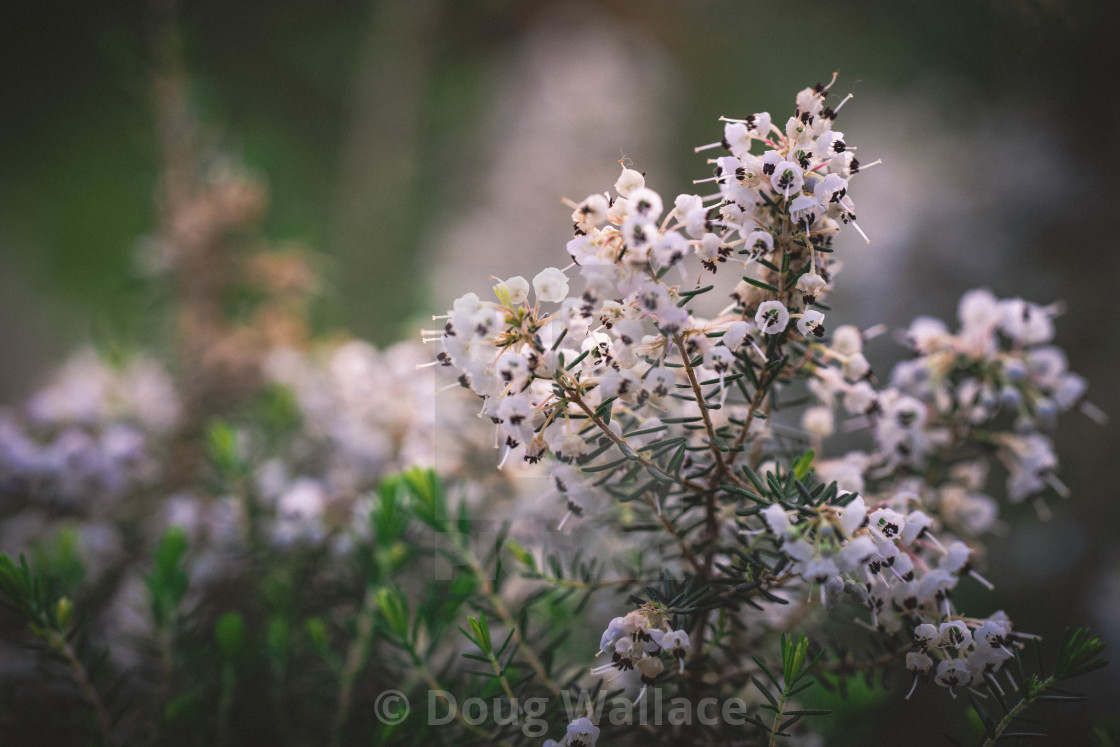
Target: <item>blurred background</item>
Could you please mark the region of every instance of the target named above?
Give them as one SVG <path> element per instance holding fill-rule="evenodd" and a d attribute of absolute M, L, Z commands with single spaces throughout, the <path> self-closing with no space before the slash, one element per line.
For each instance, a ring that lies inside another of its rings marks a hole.
<path fill-rule="evenodd" d="M 270 205 L 261 230 L 273 245 L 304 247 L 324 281 L 310 317 L 317 332 L 343 329 L 380 344 L 415 338 L 422 320 L 491 275 L 527 274 L 543 264 L 562 264 L 569 219 L 560 197 L 580 199 L 613 183 L 622 157 L 649 174 L 649 185 L 671 196 L 708 171 L 691 147 L 720 137 L 718 118 L 767 110 L 783 122 L 797 91 L 840 72 L 835 92 L 855 94 L 837 123 L 865 163 L 883 158 L 852 190 L 870 246 L 848 235 L 840 251 L 847 267 L 831 306 L 849 322 L 900 327 L 919 314 L 953 317 L 960 292 L 976 286 L 1038 302 L 1067 301 L 1056 339 L 1091 384 L 1089 398 L 1117 420 L 1120 346 L 1112 312 L 1120 258 L 1113 218 L 1120 203 L 1120 110 L 1111 87 L 1120 67 L 1114 36 L 1120 17 L 1117 3 L 983 0 L 940 3 L 772 3 L 628 0 L 593 3 L 489 0 L 326 0 L 317 3 L 195 0 L 178 9 L 179 59 L 190 105 L 215 153 L 214 166 L 248 172 L 266 186 Z M 72 348 L 85 343 L 160 350 L 167 333 L 155 311 L 164 300 L 148 279 L 158 261 L 156 196 L 163 167 L 152 78 L 166 61 L 152 51 L 163 4 L 15 2 L 0 11 L 0 403 L 12 403 L 31 393 Z M 1113 467 L 1120 445 L 1115 425 L 1102 428 L 1075 413 L 1059 430 L 1059 453 L 1073 497 L 1045 523 L 1027 506 L 1007 514 L 1017 531 L 992 542 L 988 576 L 1001 581 L 993 597 L 975 600 L 984 610 L 1002 607 L 1052 641 L 1066 624 L 1088 624 L 1120 647 L 1120 504 Z M 933 744 L 963 716 L 936 714 L 934 694 L 919 703 L 871 694 L 865 709 L 835 720 L 835 743 L 914 741 L 915 719 L 924 719 Z M 1083 708 L 1054 715 L 1086 741 L 1094 726 L 1120 735 L 1116 665 L 1081 683 L 1094 696 Z M 870 350 L 877 369 L 885 373 L 902 350 L 883 340 Z"/>

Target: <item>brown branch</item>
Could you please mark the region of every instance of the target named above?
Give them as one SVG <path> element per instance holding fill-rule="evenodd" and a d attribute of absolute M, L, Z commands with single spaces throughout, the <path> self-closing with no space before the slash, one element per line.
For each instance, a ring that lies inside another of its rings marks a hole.
<path fill-rule="evenodd" d="M 727 471 L 723 456 L 716 442 L 717 436 L 702 392 L 687 352 L 681 335 L 677 335 L 674 339 L 681 356 L 684 369 L 688 378 L 702 417 L 708 437 L 709 447 L 717 468 L 714 478 L 724 475 Z"/>

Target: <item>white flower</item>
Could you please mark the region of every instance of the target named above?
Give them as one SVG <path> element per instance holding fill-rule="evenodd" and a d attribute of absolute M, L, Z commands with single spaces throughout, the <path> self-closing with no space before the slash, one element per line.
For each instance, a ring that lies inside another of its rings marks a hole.
<path fill-rule="evenodd" d="M 1013 339 L 1025 345 L 1035 345 L 1049 342 L 1053 338 L 1054 328 L 1050 313 L 1046 309 L 1019 299 L 1010 299 L 999 302 L 1000 328 Z"/>
<path fill-rule="evenodd" d="M 826 438 L 834 433 L 834 418 L 830 408 L 822 406 L 815 406 L 806 409 L 802 415 L 801 424 L 803 429 L 815 438 Z"/>
<path fill-rule="evenodd" d="M 746 238 L 746 242 L 745 247 L 751 257 L 756 258 L 763 257 L 771 253 L 774 245 L 772 235 L 769 231 L 757 230 L 750 233 Z"/>
<path fill-rule="evenodd" d="M 803 184 L 803 172 L 799 164 L 789 161 L 782 161 L 776 164 L 771 180 L 771 185 L 774 191 L 787 197 L 791 194 L 797 194 L 801 191 Z"/>
<path fill-rule="evenodd" d="M 564 300 L 568 293 L 568 280 L 562 271 L 554 267 L 550 267 L 543 270 L 534 277 L 533 286 L 539 301 L 550 302 L 559 302 Z"/>
<path fill-rule="evenodd" d="M 998 299 L 987 289 L 976 289 L 967 292 L 961 298 L 958 304 L 958 317 L 963 327 L 967 329 L 980 329 L 994 327 L 999 321 L 1000 312 Z"/>
<path fill-rule="evenodd" d="M 841 528 L 845 535 L 850 537 L 863 525 L 867 515 L 866 504 L 862 496 L 856 496 L 842 510 L 840 522 Z"/>
<path fill-rule="evenodd" d="M 765 334 L 778 334 L 785 330 L 789 321 L 789 312 L 783 303 L 775 299 L 761 303 L 755 316 L 755 322 L 761 332 Z"/>
<path fill-rule="evenodd" d="M 928 655 L 923 652 L 912 652 L 907 653 L 906 660 L 906 668 L 916 674 L 911 688 L 905 699 L 909 699 L 913 693 L 918 681 L 920 677 L 927 675 L 932 667 L 933 661 Z"/>
<path fill-rule="evenodd" d="M 971 550 L 964 542 L 956 541 L 949 545 L 947 552 L 938 560 L 938 568 L 942 570 L 956 574 L 961 572 L 967 565 L 971 556 Z"/>
<path fill-rule="evenodd" d="M 880 508 L 871 513 L 869 517 L 870 526 L 879 532 L 882 537 L 889 540 L 899 537 L 905 525 L 905 516 L 898 512 L 888 508 Z"/>
<path fill-rule="evenodd" d="M 601 194 L 592 194 L 579 204 L 572 215 L 572 220 L 578 229 L 586 233 L 606 220 L 610 204 L 605 195 Z"/>
<path fill-rule="evenodd" d="M 841 355 L 848 356 L 861 352 L 863 342 L 862 335 L 857 327 L 850 325 L 842 325 L 834 330 L 832 337 L 832 348 Z"/>
<path fill-rule="evenodd" d="M 913 320 L 906 333 L 906 338 L 909 345 L 920 353 L 927 354 L 945 345 L 951 336 L 947 327 L 941 320 L 929 317 L 919 317 Z"/>
<path fill-rule="evenodd" d="M 493 291 L 503 305 L 510 306 L 515 306 L 527 303 L 528 298 L 529 284 L 525 278 L 520 276 L 515 276 L 507 280 L 500 280 L 495 285 Z"/>
<path fill-rule="evenodd" d="M 726 122 L 724 130 L 724 145 L 737 157 L 748 154 L 751 147 L 752 138 L 749 130 L 746 124 L 741 122 Z"/>
<path fill-rule="evenodd" d="M 850 414 L 866 414 L 874 408 L 877 402 L 877 393 L 868 381 L 859 381 L 851 386 L 845 394 L 843 401 L 844 407 Z"/>
<path fill-rule="evenodd" d="M 935 625 L 928 623 L 924 623 L 917 626 L 914 631 L 914 639 L 917 645 L 923 650 L 939 639 L 939 631 Z"/>
<path fill-rule="evenodd" d="M 647 260 L 651 246 L 658 237 L 657 225 L 638 215 L 636 215 L 627 219 L 622 225 L 622 233 L 627 246 L 627 253 L 623 256 L 630 262 L 642 263 Z"/>
<path fill-rule="evenodd" d="M 322 516 L 327 504 L 327 497 L 323 484 L 318 480 L 302 476 L 293 482 L 277 501 L 277 519 L 273 534 L 274 541 L 278 544 L 285 545 L 300 539 L 316 542 L 322 538 L 325 530 L 322 524 Z"/>
<path fill-rule="evenodd" d="M 645 187 L 645 180 L 643 175 L 638 171 L 624 167 L 619 177 L 614 186 L 618 194 L 623 197 L 629 197 L 632 193 Z"/>
<path fill-rule="evenodd" d="M 751 132 L 754 137 L 760 137 L 764 138 L 769 136 L 771 128 L 771 115 L 767 112 L 760 112 L 747 117 L 745 123 L 747 127 Z"/>
<path fill-rule="evenodd" d="M 733 351 L 738 350 L 746 341 L 750 331 L 750 323 L 745 321 L 735 321 L 728 325 L 727 329 L 724 334 L 722 340 L 723 345 Z"/>
<path fill-rule="evenodd" d="M 933 519 L 923 512 L 924 511 L 916 510 L 908 514 L 906 519 L 905 526 L 902 535 L 902 541 L 907 544 L 912 544 L 925 533 L 933 524 Z"/>
<path fill-rule="evenodd" d="M 658 403 L 675 391 L 676 376 L 671 370 L 663 368 L 654 368 L 643 378 L 643 390 L 653 402 Z"/>
<path fill-rule="evenodd" d="M 708 209 L 704 208 L 702 198 L 697 195 L 680 194 L 675 201 L 675 208 L 680 224 L 684 226 L 687 233 L 695 239 L 704 236 L 707 219 Z"/>
<path fill-rule="evenodd" d="M 779 537 L 783 536 L 786 531 L 789 527 L 789 519 L 786 511 L 780 504 L 772 504 L 761 511 L 760 515 L 765 523 L 770 532 Z"/>
<path fill-rule="evenodd" d="M 819 275 L 815 273 L 807 273 L 800 276 L 797 281 L 796 287 L 803 295 L 803 302 L 807 305 L 811 304 L 816 300 L 817 296 L 823 293 L 827 286 L 826 281 Z"/>
<path fill-rule="evenodd" d="M 836 561 L 841 570 L 845 572 L 855 571 L 862 568 L 878 552 L 874 542 L 869 535 L 863 534 L 845 544 L 835 556 Z"/>
<path fill-rule="evenodd" d="M 804 312 L 804 313 L 797 323 L 797 328 L 800 333 L 806 337 L 813 335 L 819 337 L 823 336 L 824 332 L 823 322 L 824 314 L 819 311 L 810 309 Z"/>
<path fill-rule="evenodd" d="M 933 663 L 931 658 L 923 652 L 908 652 L 906 659 L 906 668 L 913 672 L 925 674 L 929 672 Z"/>
<path fill-rule="evenodd" d="M 814 223 L 821 207 L 816 197 L 801 194 L 796 197 L 790 205 L 790 217 L 796 223 Z"/>
<path fill-rule="evenodd" d="M 870 363 L 862 353 L 857 352 L 849 356 L 843 367 L 844 375 L 849 381 L 856 382 L 866 377 L 871 371 Z"/>
<path fill-rule="evenodd" d="M 638 660 L 637 667 L 641 681 L 646 685 L 654 684 L 657 678 L 664 670 L 664 665 L 659 657 L 651 656 L 646 656 Z"/>
<path fill-rule="evenodd" d="M 717 373 L 722 374 L 729 370 L 735 360 L 734 356 L 728 348 L 722 344 L 713 347 L 705 354 L 704 361 L 705 366 L 712 369 Z"/>
<path fill-rule="evenodd" d="M 955 620 L 942 623 L 939 628 L 938 635 L 938 645 L 942 647 L 951 647 L 963 651 L 972 645 L 973 640 L 971 632 L 965 623 L 959 620 Z"/>
<path fill-rule="evenodd" d="M 825 159 L 831 158 L 833 155 L 844 152 L 846 148 L 843 138 L 843 133 L 827 130 L 815 140 L 815 154 L 818 158 Z"/>
<path fill-rule="evenodd" d="M 658 269 L 678 263 L 687 256 L 689 247 L 686 239 L 678 231 L 670 231 L 658 236 L 653 245 L 650 252 L 650 257 L 654 266 Z"/>
<path fill-rule="evenodd" d="M 640 215 L 644 219 L 650 222 L 654 222 L 658 220 L 663 210 L 663 204 L 660 195 L 654 191 L 644 187 L 633 190 L 627 198 L 631 206 L 632 214 Z"/>
<path fill-rule="evenodd" d="M 596 726 L 586 717 L 581 717 L 572 721 L 567 727 L 564 743 L 567 747 L 595 747 L 601 730 Z"/>
<path fill-rule="evenodd" d="M 664 649 L 677 658 L 683 658 L 688 651 L 690 646 L 689 634 L 681 629 L 676 631 L 670 631 L 664 634 L 661 644 Z"/>
<path fill-rule="evenodd" d="M 955 687 L 968 685 L 971 679 L 969 670 L 965 662 L 959 659 L 941 661 L 938 665 L 935 682 L 950 689 L 951 696 L 956 697 Z"/>

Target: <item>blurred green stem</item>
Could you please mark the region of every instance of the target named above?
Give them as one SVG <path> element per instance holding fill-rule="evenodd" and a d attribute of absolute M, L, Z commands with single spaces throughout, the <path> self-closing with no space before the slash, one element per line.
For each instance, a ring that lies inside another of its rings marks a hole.
<path fill-rule="evenodd" d="M 370 585 L 367 589 L 357 621 L 356 635 L 348 650 L 340 676 L 338 705 L 332 722 L 331 745 L 341 745 L 344 731 L 351 707 L 354 683 L 367 662 L 372 642 L 376 608 L 376 599 L 375 588 Z"/>
<path fill-rule="evenodd" d="M 220 683 L 220 694 L 217 729 L 216 744 L 222 747 L 229 744 L 230 724 L 233 700 L 236 683 L 236 672 L 232 662 L 224 661 L 221 668 Z"/>
<path fill-rule="evenodd" d="M 92 684 L 86 671 L 63 633 L 52 631 L 49 636 L 48 643 L 51 649 L 64 658 L 69 666 L 75 681 L 87 702 L 94 712 L 103 744 L 113 745 L 111 722 L 102 702 Z"/>

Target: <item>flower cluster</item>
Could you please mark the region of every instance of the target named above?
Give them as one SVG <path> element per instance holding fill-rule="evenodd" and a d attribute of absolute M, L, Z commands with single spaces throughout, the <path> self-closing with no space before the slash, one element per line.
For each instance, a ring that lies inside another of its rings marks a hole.
<path fill-rule="evenodd" d="M 666 654 L 676 660 L 679 665 L 679 671 L 684 672 L 685 657 L 688 652 L 690 643 L 687 632 L 670 628 L 664 614 L 655 608 L 635 610 L 622 617 L 612 619 L 600 640 L 600 653 L 609 653 L 612 657 L 610 662 L 592 670 L 592 674 L 601 676 L 629 671 L 637 671 L 643 686 L 639 698 L 645 694 L 646 687 L 653 685 L 664 670 L 662 655 Z"/>
<path fill-rule="evenodd" d="M 565 737 L 558 742 L 552 739 L 544 740 L 543 747 L 593 747 L 597 744 L 600 733 L 600 729 L 596 726 L 586 717 L 579 717 L 567 724 Z"/>
<path fill-rule="evenodd" d="M 847 412 L 851 428 L 870 427 L 876 448 L 870 453 L 855 452 L 821 467 L 823 473 L 849 491 L 861 492 L 898 476 L 894 486 L 922 494 L 922 500 L 939 510 L 944 520 L 960 533 L 971 537 L 993 528 L 998 512 L 994 500 L 983 493 L 992 457 L 1006 469 L 1005 493 L 1012 503 L 1039 496 L 1048 488 L 1065 497 L 1069 492 L 1056 475 L 1057 461 L 1051 436 L 1058 414 L 1076 408 L 1101 423 L 1105 419 L 1100 410 L 1084 399 L 1088 383 L 1069 369 L 1065 353 L 1053 344 L 1053 318 L 1060 309 L 1054 305 L 1044 307 L 1018 299 L 1000 299 L 983 289 L 966 292 L 959 304 L 960 331 L 952 334 L 942 321 L 924 316 L 913 321 L 904 336 L 915 357 L 895 365 L 886 387 L 877 391 L 863 348 L 865 335 L 853 327 L 838 327 L 829 344 L 819 344 L 824 361 L 813 369 L 809 386 L 819 404 L 805 410 L 801 425 L 817 439 L 833 434 L 837 409 Z M 949 460 L 953 464 L 947 471 L 933 468 Z M 917 485 L 913 476 L 926 476 Z"/>
<path fill-rule="evenodd" d="M 72 640 L 110 649 L 105 661 L 150 722 L 203 741 L 228 741 L 259 726 L 245 714 L 268 712 L 344 745 L 369 726 L 358 703 L 376 690 L 396 696 L 468 690 L 496 695 L 511 716 L 453 712 L 439 735 L 407 710 L 379 712 L 373 741 L 516 743 L 519 717 L 539 695 L 556 704 L 585 684 L 600 700 L 630 690 L 622 704 L 655 709 L 669 690 L 681 703 L 758 705 L 742 719 L 645 728 L 631 736 L 648 743 L 739 743 L 755 728 L 773 743 L 817 711 L 798 701 L 812 683 L 907 668 L 917 683 L 931 680 L 952 694 L 1018 697 L 1001 727 L 980 714 L 993 735 L 1055 683 L 1098 666 L 1100 639 L 1073 634 L 1051 676 L 1026 675 L 1017 654 L 1028 638 L 1002 610 L 982 617 L 964 608 L 969 585 L 986 586 L 983 536 L 999 526 L 999 501 L 1042 503 L 1047 489 L 1063 494 L 1052 435 L 1057 415 L 1075 409 L 1102 420 L 1053 338 L 1058 309 L 973 290 L 961 300 L 959 330 L 921 317 L 902 335 L 913 355 L 879 380 L 868 343 L 885 329 L 837 325 L 826 301 L 839 274 L 845 225 L 861 234 L 850 185 L 868 167 L 835 124 L 847 98 L 832 106 L 828 84 L 804 89 L 784 124 L 765 112 L 723 121 L 723 137 L 696 152 L 716 151 L 703 192 L 665 196 L 627 163 L 611 190 L 566 202 L 572 225 L 565 259 L 528 277 L 493 278 L 493 299 L 466 293 L 419 342 L 379 350 L 356 339 L 309 344 L 303 298 L 316 284 L 299 257 L 250 260 L 253 276 L 267 276 L 278 306 L 252 325 L 202 323 L 186 298 L 179 380 L 143 357 L 113 365 L 90 353 L 77 356 L 48 388 L 0 417 L 0 543 L 32 561 L 0 557 L 0 593 L 21 624 L 67 664 L 107 743 L 138 741 L 111 720 Z M 171 273 L 200 284 L 201 299 L 222 297 L 221 243 L 171 223 Z M 555 747 L 593 747 L 624 724 L 581 702 Z M 307 685 L 338 696 L 329 712 L 285 708 Z M 559 656 L 567 639 L 591 648 L 603 625 L 596 665 Z M 872 651 L 851 650 L 852 617 L 872 634 Z M 15 688 L 43 680 L 34 667 L 11 667 Z M 859 450 L 833 452 L 837 430 L 863 440 Z M 217 724 L 195 724 L 194 714 L 214 712 Z M 480 455 L 494 449 L 501 474 Z"/>
<path fill-rule="evenodd" d="M 992 641 L 992 646 L 977 646 L 963 666 L 964 679 L 938 676 L 936 682 L 948 686 L 967 683 L 968 672 L 978 679 L 983 671 L 994 672 L 1012 655 L 1006 646 L 1012 640 L 1011 622 L 1002 611 L 986 621 L 960 616 L 950 599 L 961 578 L 968 575 L 991 589 L 990 583 L 971 568 L 973 549 L 960 540 L 943 544 L 933 531 L 936 520 L 916 506 L 921 505 L 917 495 L 904 493 L 871 508 L 860 495 L 849 494 L 843 499 L 807 509 L 789 510 L 775 503 L 760 512 L 769 533 L 780 541 L 782 551 L 793 561 L 789 571 L 810 584 L 818 584 L 825 609 L 836 610 L 845 594 L 870 611 L 872 630 L 890 633 L 911 629 L 923 652 L 934 645 L 934 655 L 949 657 L 944 653 L 948 647 L 964 652 L 974 640 L 971 630 L 978 629 L 979 640 Z M 927 673 L 933 661 L 927 653 L 910 653 L 906 664 L 913 670 Z"/>
<path fill-rule="evenodd" d="M 472 449 L 480 448 L 487 438 L 468 403 L 446 399 L 437 410 L 435 396 L 436 380 L 432 371 L 416 368 L 426 361 L 425 352 L 417 343 L 402 343 L 380 350 L 365 341 L 353 340 L 308 352 L 289 348 L 275 348 L 265 361 L 266 379 L 292 392 L 301 417 L 300 452 L 315 455 L 328 463 L 322 472 L 334 491 L 353 493 L 366 489 L 387 473 L 413 465 L 428 466 L 437 464 L 445 474 L 461 474 L 469 464 Z"/>
<path fill-rule="evenodd" d="M 76 353 L 60 370 L 49 385 L 33 395 L 19 411 L 0 414 L 0 495 L 31 497 L 45 504 L 68 505 L 78 502 L 111 502 L 154 478 L 160 449 L 179 417 L 180 403 L 169 375 L 153 361 L 142 357 L 114 366 L 89 349 Z"/>
<path fill-rule="evenodd" d="M 669 208 L 640 172 L 624 166 L 612 193 L 592 194 L 579 203 L 571 202 L 574 237 L 566 246 L 573 263 L 564 269 L 546 268 L 530 282 L 520 276 L 498 281 L 493 302 L 470 293 L 456 300 L 441 329 L 428 331 L 428 339 L 441 345 L 436 360 L 457 372 L 460 383 L 484 399 L 483 412 L 495 423 L 505 465 L 511 457 L 535 463 L 549 453 L 561 462 L 586 461 L 599 452 L 604 437 L 629 453 L 649 446 L 636 438 L 653 435 L 656 442 L 680 436 L 703 448 L 705 432 L 694 425 L 703 420 L 712 459 L 723 472 L 723 459 L 713 442 L 713 429 L 744 423 L 741 447 L 752 419 L 751 399 L 734 368 L 761 368 L 771 380 L 779 371 L 783 343 L 805 344 L 824 335 L 824 314 L 811 306 L 827 292 L 836 264 L 830 261 L 832 239 L 841 225 L 856 220 L 848 182 L 860 168 L 853 149 L 832 126 L 839 109 L 825 106 L 826 86 L 799 93 L 797 110 L 781 130 L 766 112 L 726 123 L 723 145 L 731 154 L 712 160 L 717 191 L 711 195 L 680 194 Z M 690 309 L 690 302 L 713 288 L 687 284 L 695 269 L 712 275 L 731 267 L 736 275 L 727 289 L 731 304 L 708 318 Z M 572 294 L 568 272 L 580 275 L 584 290 Z M 705 460 L 694 453 L 689 462 Z"/>
<path fill-rule="evenodd" d="M 922 675 L 928 675 L 937 659 L 935 682 L 949 689 L 956 698 L 955 688 L 984 680 L 985 675 L 998 671 L 1002 664 L 1013 658 L 1013 653 L 1008 647 L 1013 639 L 1012 626 L 1006 615 L 1000 610 L 986 619 L 961 618 L 935 625 L 931 623 L 923 623 L 914 629 L 914 638 L 919 650 L 907 653 L 906 667 L 916 675 L 908 699 Z M 993 676 L 988 679 L 1003 695 L 1003 690 Z"/>
<path fill-rule="evenodd" d="M 826 325 L 824 302 L 840 268 L 835 237 L 849 223 L 861 234 L 849 183 L 867 167 L 834 123 L 844 102 L 828 107 L 828 85 L 799 92 L 794 112 L 780 128 L 767 112 L 725 121 L 723 139 L 695 150 L 726 152 L 711 160 L 713 194 L 680 194 L 669 203 L 637 170 L 624 166 L 612 190 L 569 202 L 574 236 L 566 245 L 571 265 L 547 268 L 533 278 L 496 279 L 493 302 L 468 293 L 424 336 L 439 347 L 435 362 L 481 399 L 503 451 L 500 466 L 553 459 L 550 475 L 563 505 L 562 531 L 591 516 L 627 531 L 667 530 L 679 550 L 660 559 L 663 573 L 683 575 L 691 585 L 724 589 L 705 606 L 684 590 L 675 604 L 653 597 L 640 609 L 612 620 L 599 646 L 612 660 L 590 671 L 599 677 L 637 671 L 644 690 L 662 677 L 666 651 L 685 669 L 684 653 L 717 632 L 713 614 L 736 614 L 745 626 L 756 600 L 789 601 L 775 592 L 817 587 L 826 614 L 847 602 L 870 613 L 860 624 L 897 641 L 909 670 L 954 690 L 991 678 L 1029 635 L 1014 631 L 1008 615 L 968 616 L 953 603 L 953 593 L 966 576 L 991 589 L 973 567 L 983 555 L 976 537 L 994 527 L 998 513 L 987 478 L 991 461 L 1007 468 L 1007 498 L 1016 502 L 1050 487 L 1064 494 L 1049 436 L 1058 413 L 1077 407 L 1097 418 L 1101 413 L 1084 401 L 1086 385 L 1051 343 L 1057 309 L 972 291 L 961 300 L 959 332 L 927 317 L 916 320 L 904 336 L 915 356 L 897 365 L 884 387 L 874 374 L 864 346 L 885 329 Z M 845 430 L 868 430 L 868 449 L 826 457 L 825 446 L 843 413 Z M 810 394 L 797 430 L 775 417 L 780 399 L 802 381 Z M 693 611 L 671 619 L 662 610 L 682 607 Z M 724 305 L 710 303 L 709 294 L 726 294 Z M 573 738 L 593 742 L 590 730 Z"/>

